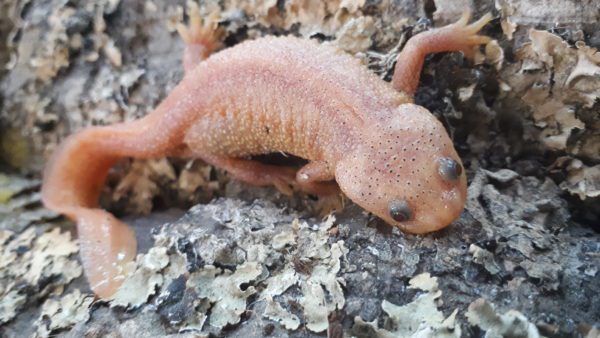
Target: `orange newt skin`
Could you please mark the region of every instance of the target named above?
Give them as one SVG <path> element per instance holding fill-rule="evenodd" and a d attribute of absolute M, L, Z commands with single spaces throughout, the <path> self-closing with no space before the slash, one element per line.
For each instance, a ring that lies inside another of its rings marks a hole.
<path fill-rule="evenodd" d="M 267 37 L 243 43 L 209 56 L 216 47 L 214 26 L 201 27 L 199 15 L 192 13 L 189 28 L 181 27 L 180 32 L 187 44 L 184 56 L 185 77 L 155 110 L 139 120 L 108 126 L 90 127 L 67 138 L 48 163 L 42 189 L 43 201 L 47 207 L 65 215 L 77 223 L 83 267 L 92 289 L 99 297 L 109 298 L 123 281 L 123 265 L 136 256 L 136 240 L 132 230 L 109 213 L 98 208 L 98 198 L 109 170 L 115 162 L 124 157 L 147 159 L 167 156 L 182 156 L 198 158 L 229 171 L 233 177 L 257 185 L 274 185 L 286 193 L 291 182 L 305 190 L 325 195 L 332 192 L 330 180 L 335 180 L 343 192 L 354 202 L 393 225 L 407 232 L 421 234 L 444 228 L 460 215 L 466 199 L 466 179 L 461 162 L 443 125 L 424 108 L 411 103 L 426 53 L 449 51 L 468 51 L 490 39 L 476 34 L 490 19 L 489 14 L 469 26 L 467 13 L 455 24 L 419 34 L 409 40 L 399 57 L 391 84 L 381 80 L 354 58 L 331 47 L 292 37 Z M 298 171 L 248 160 L 246 156 L 283 151 L 306 159 L 310 162 Z"/>

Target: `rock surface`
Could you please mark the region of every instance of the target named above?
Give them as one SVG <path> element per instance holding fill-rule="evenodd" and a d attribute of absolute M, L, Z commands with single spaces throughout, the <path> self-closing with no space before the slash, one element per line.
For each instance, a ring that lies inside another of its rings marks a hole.
<path fill-rule="evenodd" d="M 76 236 L 70 223 L 40 206 L 39 177 L 44 160 L 63 137 L 87 125 L 112 123 L 142 116 L 156 105 L 183 76 L 180 62 L 183 45 L 175 32 L 175 24 L 184 18 L 185 3 L 123 0 L 65 1 L 13 0 L 0 3 L 0 221 L 0 337 L 37 336 L 220 336 L 365 337 L 578 336 L 597 337 L 600 323 L 600 73 L 600 13 L 593 1 L 456 1 L 286 0 L 202 2 L 201 11 L 220 14 L 225 46 L 269 34 L 293 34 L 333 44 L 363 60 L 373 71 L 389 81 L 396 56 L 408 37 L 426 29 L 452 22 L 467 7 L 477 16 L 491 10 L 497 18 L 483 32 L 495 38 L 472 63 L 457 53 L 428 57 L 415 101 L 432 111 L 448 128 L 466 167 L 469 180 L 469 200 L 461 218 L 445 230 L 424 237 L 401 234 L 351 204 L 330 218 L 319 218 L 321 202 L 307 196 L 282 197 L 273 189 L 255 189 L 228 179 L 227 175 L 198 161 L 171 160 L 123 161 L 111 174 L 101 202 L 136 228 L 141 252 L 123 288 L 110 303 L 92 300 L 78 261 Z M 163 211 L 174 207 L 186 209 L 194 205 L 189 211 Z"/>

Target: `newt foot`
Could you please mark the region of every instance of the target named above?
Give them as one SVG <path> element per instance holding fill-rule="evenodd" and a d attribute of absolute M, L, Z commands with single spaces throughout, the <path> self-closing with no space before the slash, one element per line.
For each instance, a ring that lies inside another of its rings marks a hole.
<path fill-rule="evenodd" d="M 492 20 L 492 15 L 488 12 L 478 20 L 468 25 L 471 15 L 470 11 L 465 11 L 461 17 L 457 22 L 441 28 L 439 34 L 443 36 L 446 40 L 446 43 L 453 44 L 458 47 L 456 49 L 461 51 L 468 59 L 473 60 L 475 55 L 476 50 L 480 45 L 484 45 L 492 40 L 490 37 L 478 34 L 481 29 Z"/>
<path fill-rule="evenodd" d="M 183 58 L 183 62 L 185 71 L 189 71 L 215 51 L 222 47 L 221 39 L 224 32 L 218 27 L 219 15 L 217 12 L 210 13 L 203 21 L 198 4 L 192 1 L 188 1 L 187 6 L 187 10 L 189 18 L 188 24 L 180 23 L 176 27 L 179 34 L 186 45 Z"/>

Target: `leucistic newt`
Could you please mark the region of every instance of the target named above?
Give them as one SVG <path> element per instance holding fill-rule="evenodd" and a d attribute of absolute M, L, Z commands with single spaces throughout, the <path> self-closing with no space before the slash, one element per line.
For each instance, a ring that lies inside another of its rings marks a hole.
<path fill-rule="evenodd" d="M 202 23 L 198 13 L 192 12 L 189 27 L 181 26 L 179 31 L 186 44 L 183 59 L 185 76 L 156 109 L 141 119 L 108 126 L 89 127 L 67 138 L 53 155 L 45 170 L 42 191 L 43 202 L 48 208 L 63 214 L 76 222 L 84 271 L 94 292 L 101 298 L 110 298 L 122 283 L 124 265 L 136 256 L 136 240 L 132 230 L 105 210 L 98 208 L 98 198 L 110 168 L 120 159 L 127 157 L 142 159 L 175 156 L 198 158 L 228 171 L 234 178 L 259 186 L 274 185 L 284 192 L 293 184 L 304 190 L 320 194 L 331 193 L 331 181 L 335 180 L 344 194 L 366 210 L 409 233 L 421 234 L 444 228 L 460 215 L 466 200 L 466 178 L 461 162 L 443 125 L 427 109 L 412 103 L 425 57 L 428 53 L 451 51 L 469 52 L 491 39 L 477 33 L 492 17 L 488 14 L 469 26 L 469 15 L 465 14 L 457 23 L 415 35 L 407 43 L 398 57 L 391 83 L 383 81 L 353 57 L 333 47 L 294 37 L 267 37 L 245 42 L 213 54 L 219 45 L 214 22 Z M 309 160 L 308 164 L 296 171 L 289 167 L 273 166 L 250 160 L 247 156 L 283 151 Z"/>

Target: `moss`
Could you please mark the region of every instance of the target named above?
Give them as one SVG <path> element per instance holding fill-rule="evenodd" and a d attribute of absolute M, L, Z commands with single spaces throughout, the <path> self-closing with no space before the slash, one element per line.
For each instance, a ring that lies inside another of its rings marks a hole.
<path fill-rule="evenodd" d="M 17 169 L 25 168 L 29 162 L 31 154 L 31 147 L 29 142 L 17 128 L 13 128 L 0 131 L 0 161 L 7 164 L 11 167 Z M 2 199 L 2 195 L 0 191 L 0 202 Z"/>

